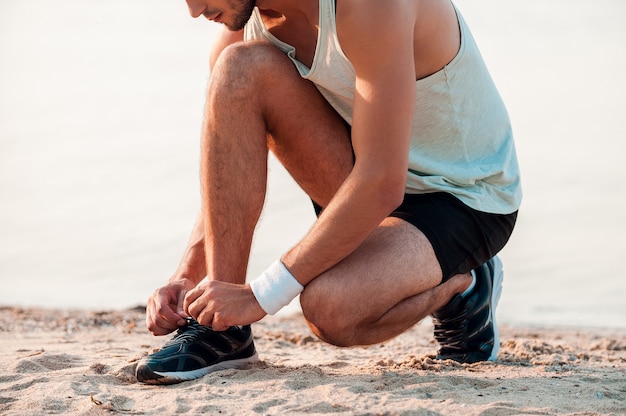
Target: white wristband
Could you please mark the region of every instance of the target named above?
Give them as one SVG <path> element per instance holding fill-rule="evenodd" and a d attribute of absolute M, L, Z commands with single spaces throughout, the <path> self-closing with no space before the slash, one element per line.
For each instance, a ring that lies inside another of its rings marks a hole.
<path fill-rule="evenodd" d="M 272 315 L 288 304 L 298 295 L 302 292 L 304 288 L 293 276 L 280 260 L 276 260 L 273 264 L 266 269 L 259 277 L 250 282 L 250 286 L 255 297 L 262 308 L 266 313 Z"/>

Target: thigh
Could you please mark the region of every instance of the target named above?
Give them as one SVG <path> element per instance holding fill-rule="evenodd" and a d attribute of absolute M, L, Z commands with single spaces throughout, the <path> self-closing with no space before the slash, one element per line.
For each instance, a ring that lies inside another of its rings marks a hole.
<path fill-rule="evenodd" d="M 335 266 L 309 283 L 300 297 L 304 313 L 314 313 L 317 321 L 336 320 L 345 320 L 348 326 L 350 322 L 375 321 L 404 299 L 424 292 L 438 285 L 441 281 L 442 271 L 432 246 L 424 234 L 414 226 L 399 218 L 388 217 L 381 224 L 365 241 L 358 249 Z"/>
<path fill-rule="evenodd" d="M 212 87 L 220 86 L 220 102 L 227 103 L 234 99 L 245 104 L 244 111 L 257 111 L 266 129 L 269 149 L 273 152 L 295 180 L 312 199 L 323 205 L 327 204 L 348 175 L 353 165 L 353 156 L 349 132 L 344 121 L 333 109 L 310 81 L 303 79 L 291 61 L 281 52 L 265 42 L 247 42 L 233 45 L 224 50 L 216 63 L 211 80 Z M 241 106 L 225 105 L 235 117 L 239 116 Z"/>
<path fill-rule="evenodd" d="M 424 233 L 432 245 L 441 268 L 443 281 L 447 281 L 454 275 L 467 273 L 483 264 L 500 251 L 509 239 L 514 227 L 517 213 L 505 215 L 487 213 L 475 210 L 467 206 L 454 196 L 448 193 L 439 192 L 426 194 L 407 194 L 403 203 L 390 215 L 403 219 L 412 224 Z"/>

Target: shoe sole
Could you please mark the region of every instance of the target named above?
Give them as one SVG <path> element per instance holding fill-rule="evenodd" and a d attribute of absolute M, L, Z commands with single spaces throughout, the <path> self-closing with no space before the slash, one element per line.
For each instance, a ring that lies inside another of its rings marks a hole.
<path fill-rule="evenodd" d="M 161 372 L 148 370 L 150 377 L 142 377 L 143 379 L 138 381 L 147 384 L 155 384 L 159 385 L 164 384 L 173 384 L 200 378 L 210 373 L 223 370 L 240 368 L 258 361 L 258 354 L 255 352 L 252 356 L 245 358 L 225 361 L 196 370 L 180 372 Z"/>
<path fill-rule="evenodd" d="M 490 361 L 495 361 L 497 357 L 500 348 L 499 331 L 496 319 L 496 309 L 502 292 L 503 276 L 503 266 L 501 261 L 498 256 L 493 256 L 493 272 L 492 293 L 490 305 L 490 316 L 493 327 L 494 337 L 494 343 L 490 357 L 487 359 Z"/>

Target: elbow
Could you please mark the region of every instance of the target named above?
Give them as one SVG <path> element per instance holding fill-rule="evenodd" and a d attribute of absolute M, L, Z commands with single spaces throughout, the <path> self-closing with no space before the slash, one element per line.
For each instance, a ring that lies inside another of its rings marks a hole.
<path fill-rule="evenodd" d="M 386 211 L 391 212 L 397 208 L 401 205 L 404 199 L 405 193 L 405 181 L 398 183 L 390 184 L 386 187 L 385 198 L 384 197 Z"/>
<path fill-rule="evenodd" d="M 405 193 L 406 183 L 406 169 L 396 167 L 382 166 L 374 167 L 374 163 L 367 163 L 359 164 L 358 160 L 352 172 L 353 178 L 356 180 L 354 184 L 358 190 L 357 192 L 363 196 L 369 205 L 371 210 L 379 215 L 381 219 L 387 216 L 403 202 Z"/>
<path fill-rule="evenodd" d="M 376 195 L 376 199 L 382 213 L 386 216 L 398 207 L 404 201 L 406 177 L 397 175 L 394 177 L 387 176 L 376 182 L 372 188 Z"/>

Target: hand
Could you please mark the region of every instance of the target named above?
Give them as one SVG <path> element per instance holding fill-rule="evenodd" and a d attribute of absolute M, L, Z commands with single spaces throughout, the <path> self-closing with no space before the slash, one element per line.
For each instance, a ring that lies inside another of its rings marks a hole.
<path fill-rule="evenodd" d="M 201 324 L 206 326 L 210 326 L 217 331 L 222 331 L 233 325 L 247 325 L 262 319 L 266 314 L 257 301 L 249 285 L 241 285 L 217 281 L 208 281 L 187 292 L 184 302 L 184 310 Z"/>
<path fill-rule="evenodd" d="M 155 291 L 149 299 L 147 304 L 146 313 L 146 324 L 149 331 L 156 335 L 165 335 L 186 324 L 185 318 L 187 317 L 183 307 L 183 303 L 186 293 L 196 285 L 191 281 L 186 279 L 182 279 L 171 282 Z"/>

